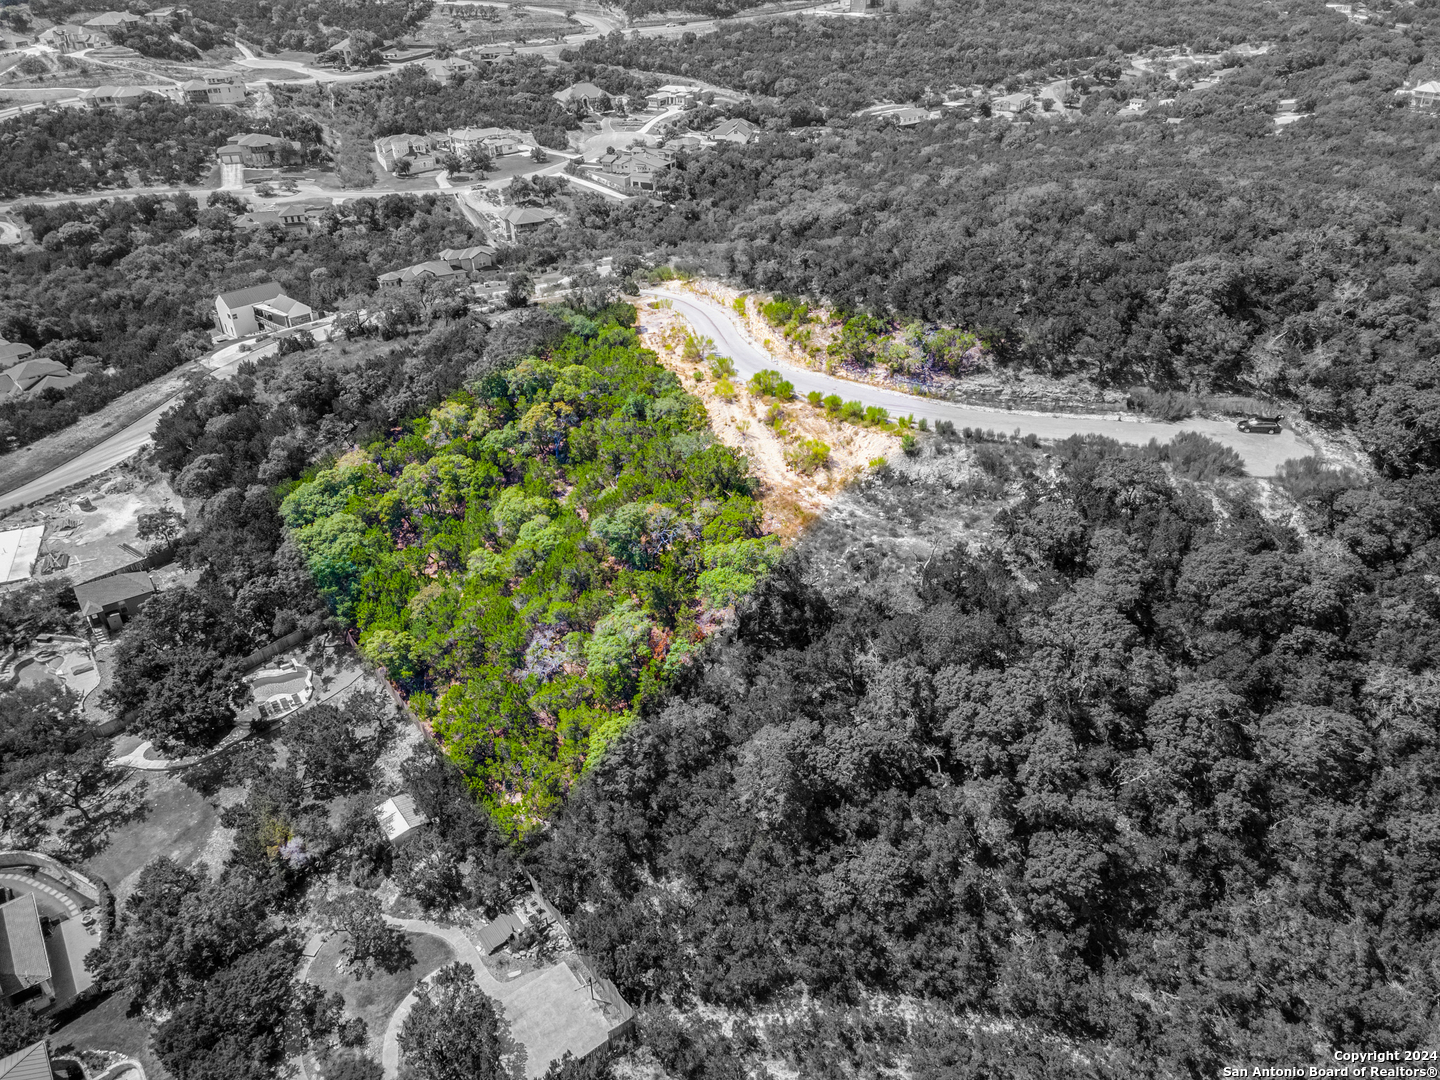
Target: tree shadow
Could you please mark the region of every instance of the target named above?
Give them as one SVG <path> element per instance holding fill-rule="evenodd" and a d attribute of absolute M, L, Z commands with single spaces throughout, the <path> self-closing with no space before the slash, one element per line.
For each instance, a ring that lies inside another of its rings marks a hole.
<path fill-rule="evenodd" d="M 151 810 L 148 800 L 149 780 L 142 778 L 111 793 L 98 809 L 91 809 L 85 812 L 71 811 L 66 813 L 55 830 L 56 837 L 62 846 L 65 860 L 73 862 L 83 862 L 101 853 L 109 844 L 112 832 L 121 827 L 144 819 Z"/>
<path fill-rule="evenodd" d="M 527 1073 L 528 1053 L 524 1045 L 514 1038 L 509 1021 L 500 1002 L 492 998 L 496 1016 L 498 1041 L 500 1045 L 502 1067 L 511 1080 L 525 1080 Z"/>

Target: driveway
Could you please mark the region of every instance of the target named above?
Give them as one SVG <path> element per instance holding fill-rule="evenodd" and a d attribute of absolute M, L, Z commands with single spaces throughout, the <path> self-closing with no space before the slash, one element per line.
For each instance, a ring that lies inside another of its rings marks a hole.
<path fill-rule="evenodd" d="M 1288 429 L 1275 436 L 1241 433 L 1229 422 L 1194 418 L 1174 423 L 1140 420 L 1117 414 L 1114 418 L 1092 415 L 1055 415 L 966 406 L 930 398 L 923 398 L 798 367 L 780 360 L 752 341 L 733 314 L 717 304 L 680 291 L 658 288 L 645 290 L 646 294 L 669 300 L 699 334 L 713 339 L 719 352 L 733 359 L 738 372 L 746 378 L 765 368 L 781 370 L 802 398 L 812 391 L 885 408 L 893 415 L 911 415 L 931 421 L 950 420 L 958 427 L 975 427 L 1012 433 L 1016 428 L 1050 441 L 1077 435 L 1100 434 L 1128 444 L 1143 445 L 1154 439 L 1167 443 L 1180 431 L 1196 431 L 1237 451 L 1251 476 L 1272 477 L 1284 460 L 1312 456 L 1316 450 Z"/>

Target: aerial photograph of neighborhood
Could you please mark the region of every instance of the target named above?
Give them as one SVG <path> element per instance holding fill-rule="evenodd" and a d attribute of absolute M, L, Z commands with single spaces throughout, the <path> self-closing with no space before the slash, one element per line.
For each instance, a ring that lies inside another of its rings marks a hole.
<path fill-rule="evenodd" d="M 0 1080 L 1207 1080 L 1222 1077 L 1440 1077 L 1440 0 L 567 0 L 0 0 Z"/>

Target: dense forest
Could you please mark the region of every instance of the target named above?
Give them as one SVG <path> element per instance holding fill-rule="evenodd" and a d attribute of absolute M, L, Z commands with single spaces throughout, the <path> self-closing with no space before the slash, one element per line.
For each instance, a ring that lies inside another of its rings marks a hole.
<path fill-rule="evenodd" d="M 196 586 L 170 589 L 148 606 L 117 648 L 117 676 L 108 700 L 119 713 L 133 713 L 135 726 L 164 747 L 211 746 L 230 726 L 243 688 L 233 660 L 298 627 L 315 627 L 331 615 L 307 566 L 306 552 L 290 539 L 278 511 L 281 498 L 323 452 L 355 443 L 369 444 L 406 419 L 425 414 L 468 381 L 508 369 L 520 357 L 563 334 L 564 323 L 536 309 L 511 314 L 494 326 L 466 313 L 462 303 L 457 310 L 437 305 L 405 336 L 387 341 L 360 327 L 352 335 L 367 347 L 350 361 L 322 360 L 314 350 L 300 350 L 229 379 L 199 386 L 162 417 L 155 435 L 154 462 L 196 509 L 176 552 L 178 561 L 199 571 Z"/>
<path fill-rule="evenodd" d="M 201 27 L 216 28 L 272 52 L 288 49 L 322 52 L 353 31 L 371 34 L 388 43 L 413 30 L 431 12 L 432 0 L 406 0 L 398 3 L 379 0 L 196 0 L 185 4 Z M 98 5 L 88 0 L 30 0 L 30 8 L 39 17 L 65 23 L 80 13 L 91 13 L 101 10 L 126 10 L 121 4 Z M 182 26 L 182 35 L 203 50 L 212 47 L 214 43 Z"/>
<path fill-rule="evenodd" d="M 778 557 L 778 545 L 759 536 L 760 513 L 744 458 L 712 441 L 704 406 L 637 344 L 633 307 L 621 304 L 593 316 L 571 315 L 568 335 L 545 356 L 479 382 L 388 439 L 347 454 L 288 494 L 279 512 L 334 612 L 358 628 L 360 649 L 409 692 L 411 705 L 466 773 L 481 801 L 506 829 L 518 831 L 539 825 L 590 760 L 621 732 L 642 698 L 656 696 L 722 610 L 747 593 Z"/>
<path fill-rule="evenodd" d="M 474 232 L 452 206 L 435 195 L 355 199 L 328 215 L 312 235 L 290 235 L 277 226 L 238 230 L 234 221 L 245 205 L 228 195 L 212 195 L 206 208 L 184 193 L 166 200 L 143 194 L 132 199 L 20 208 L 40 247 L 0 249 L 0 337 L 25 343 L 89 376 L 73 390 L 10 403 L 0 421 L 0 450 L 9 451 L 59 429 L 130 390 L 209 350 L 214 296 L 220 292 L 273 278 L 293 297 L 323 309 L 375 289 L 377 273 L 429 258 L 439 249 L 471 243 Z"/>
<path fill-rule="evenodd" d="M 1016 83 L 1024 73 L 1052 69 L 1058 76 L 1090 70 L 1098 62 L 1158 46 L 1187 45 L 1199 52 L 1221 52 L 1234 45 L 1268 39 L 1283 32 L 1285 23 L 1272 6 L 1235 0 L 1199 5 L 1172 5 L 1155 0 L 1006 2 L 977 4 L 937 3 L 884 19 L 798 18 L 722 24 L 712 34 L 644 37 L 617 32 L 585 43 L 573 52 L 574 58 L 685 75 L 741 90 L 788 99 L 803 98 L 831 109 L 853 110 L 886 98 L 907 102 L 956 85 Z M 1325 13 L 1319 0 L 1302 0 L 1289 6 L 1292 17 Z"/>
<path fill-rule="evenodd" d="M 814 35 L 881 34 L 827 23 L 767 23 L 755 69 L 796 80 L 793 103 L 753 103 L 750 114 L 778 131 L 754 144 L 685 157 L 663 178 L 662 202 L 618 204 L 582 197 L 572 226 L 554 241 L 563 250 L 646 238 L 677 253 L 682 263 L 756 288 L 825 300 L 848 308 L 962 326 L 980 332 L 1002 362 L 1122 386 L 1135 383 L 1258 390 L 1292 401 L 1314 420 L 1353 424 L 1387 470 L 1438 464 L 1431 309 L 1440 270 L 1429 239 L 1433 187 L 1440 177 L 1431 145 L 1440 119 L 1434 112 L 1397 106 L 1396 88 L 1428 71 L 1425 33 L 1356 26 L 1327 13 L 1287 20 L 1287 38 L 1266 53 L 1242 59 L 1216 85 L 1177 95 L 1174 104 L 1125 115 L 1111 96 L 1066 121 L 949 118 L 900 130 L 863 117 L 833 117 L 822 127 L 815 101 L 850 61 L 844 49 L 799 48 Z M 681 45 L 610 39 L 585 46 L 591 58 L 668 65 L 702 75 L 712 37 Z M 885 61 L 896 72 L 937 46 L 922 13 L 895 21 L 911 30 Z M 1292 97 L 1313 112 L 1279 130 L 1272 118 L 1279 101 Z"/>
<path fill-rule="evenodd" d="M 126 109 L 61 108 L 26 112 L 0 122 L 0 196 L 8 197 L 142 186 L 193 184 L 205 179 L 215 167 L 215 151 L 231 136 L 251 129 L 252 122 L 233 109 L 217 109 L 177 104 L 155 94 Z"/>
<path fill-rule="evenodd" d="M 1440 512 L 1431 481 L 1346 488 L 1355 478 L 1295 468 L 1284 485 L 1302 501 L 1309 540 L 1260 514 L 1251 489 L 1231 483 L 1204 490 L 1106 439 L 1061 442 L 1051 453 L 971 451 L 968 465 L 1019 493 L 991 531 L 900 568 L 841 510 L 761 587 L 732 630 L 689 669 L 682 690 L 615 741 L 529 856 L 533 869 L 631 999 L 656 1003 L 646 1041 L 675 1076 L 740 1077 L 775 1059 L 811 1077 L 907 1067 L 924 1080 L 958 1076 L 1218 1075 L 1222 1065 L 1324 1063 L 1331 1049 L 1427 1046 L 1435 1019 L 1433 844 L 1440 604 L 1431 582 Z M 962 502 L 948 474 L 912 467 L 872 478 L 858 495 L 903 532 Z M 696 1005 L 757 1017 L 725 1034 Z M 932 438 L 926 456 L 960 453 Z"/>

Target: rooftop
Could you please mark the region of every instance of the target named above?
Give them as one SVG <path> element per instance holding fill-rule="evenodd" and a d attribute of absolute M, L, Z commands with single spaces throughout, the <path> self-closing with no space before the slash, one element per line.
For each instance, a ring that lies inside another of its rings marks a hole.
<path fill-rule="evenodd" d="M 402 793 L 387 800 L 375 808 L 374 812 L 382 830 L 392 843 L 430 820 L 417 809 L 410 795 Z"/>
<path fill-rule="evenodd" d="M 304 314 L 313 314 L 313 309 L 308 305 L 282 294 L 273 300 L 255 305 L 269 311 L 274 311 L 288 317 Z"/>
<path fill-rule="evenodd" d="M 0 1059 L 0 1080 L 52 1080 L 52 1070 L 47 1042 L 42 1040 L 27 1047 Z"/>
<path fill-rule="evenodd" d="M 0 906 L 0 993 L 8 997 L 50 978 L 51 970 L 35 897 L 27 893 Z"/>
<path fill-rule="evenodd" d="M 217 298 L 217 303 L 222 304 L 231 310 L 274 299 L 283 295 L 283 291 L 278 283 L 272 281 L 221 294 Z"/>
<path fill-rule="evenodd" d="M 81 607 L 83 615 L 98 614 L 106 605 L 150 595 L 156 591 L 148 573 L 124 573 L 79 584 L 74 587 L 74 594 Z"/>

